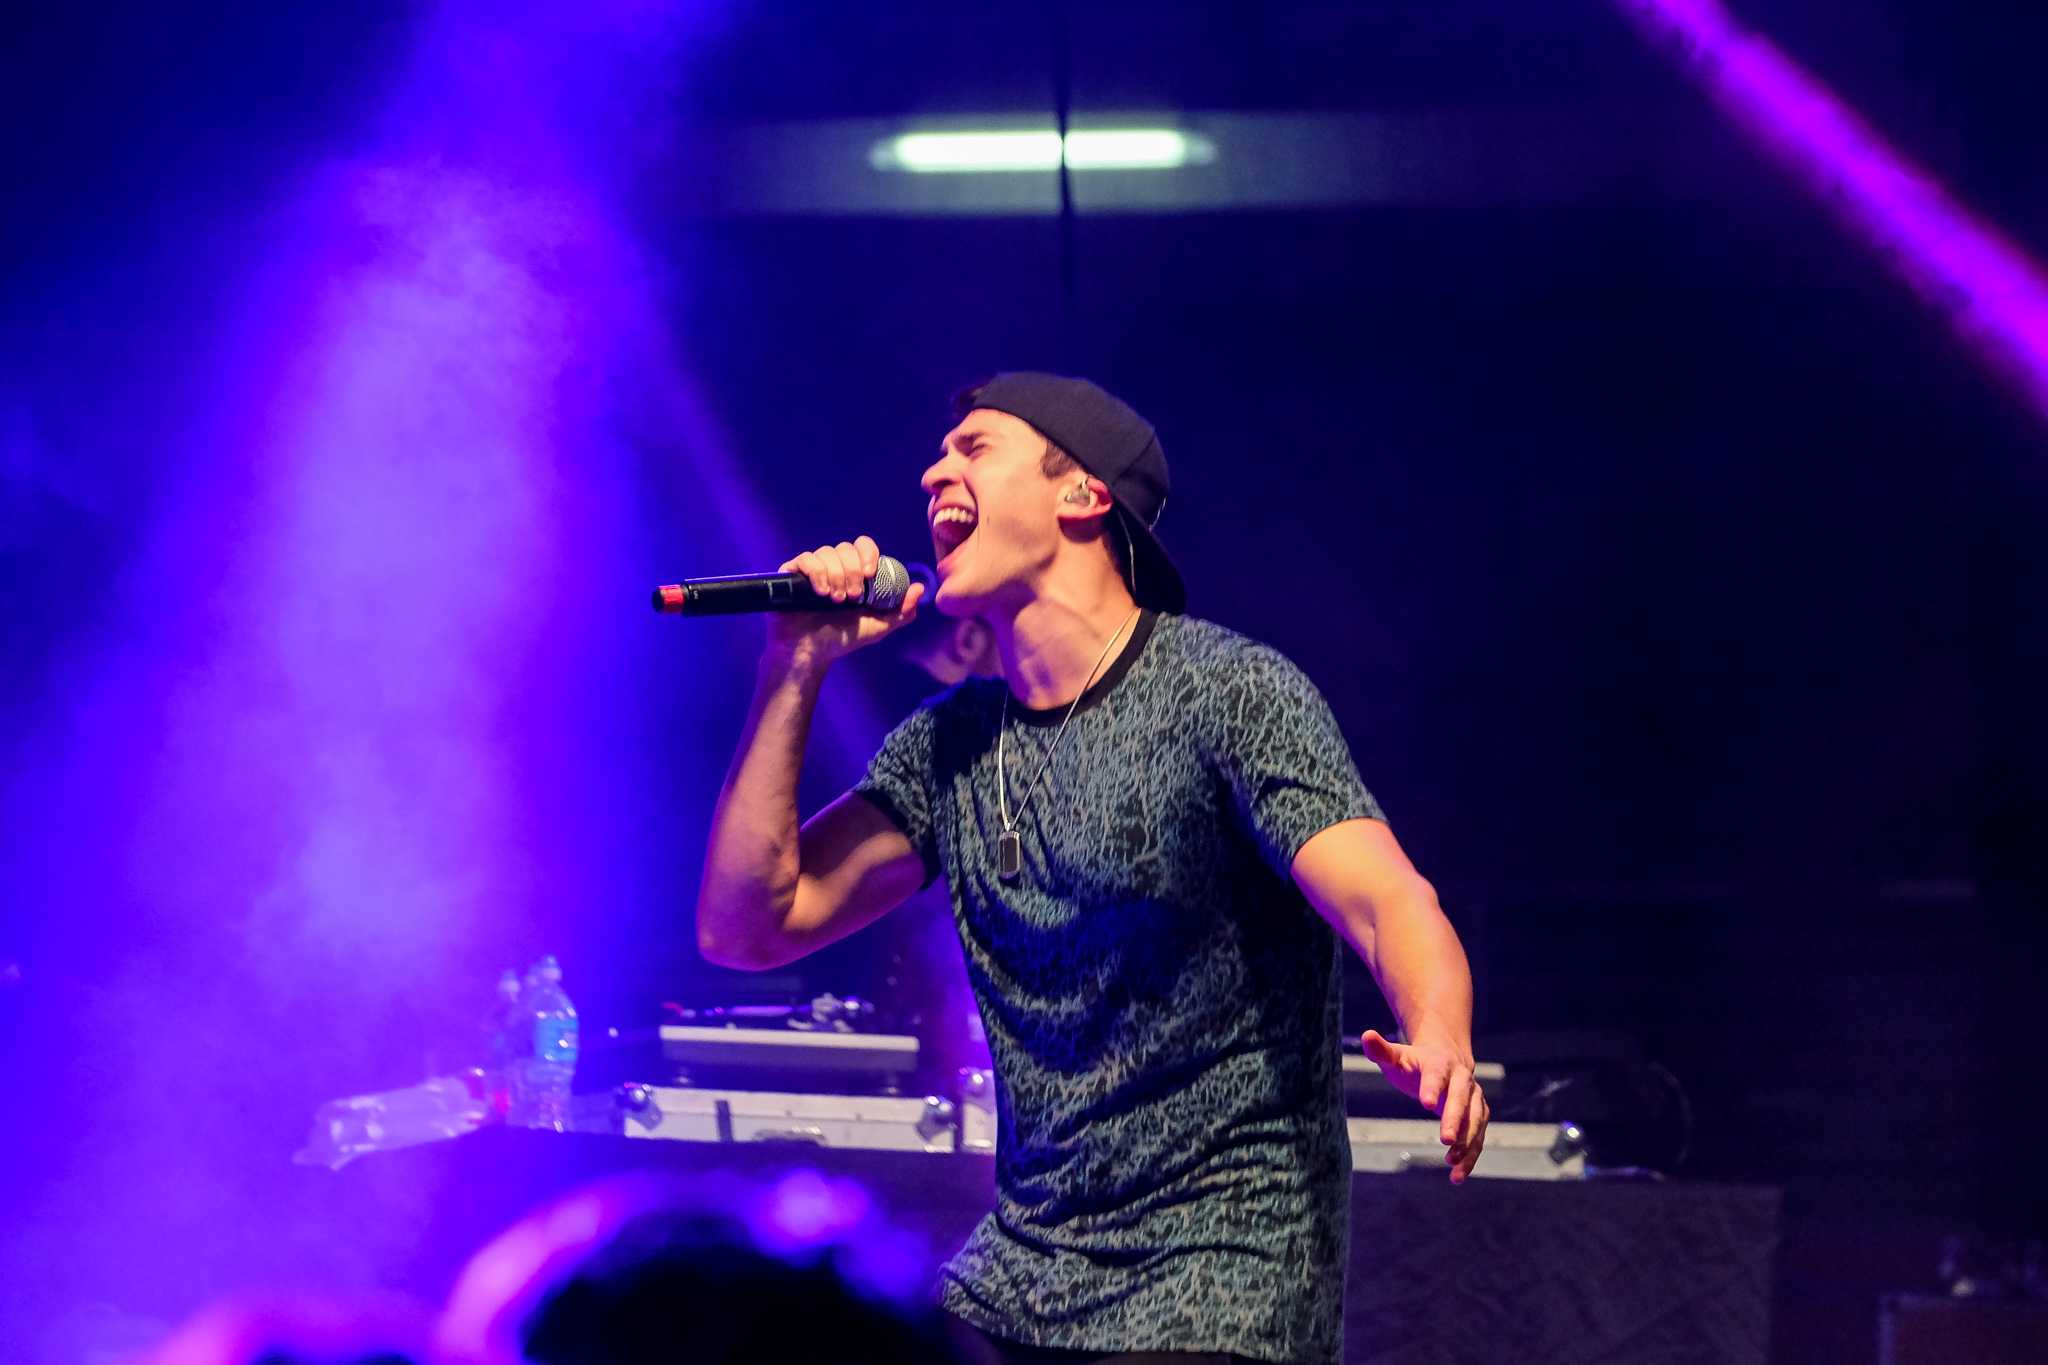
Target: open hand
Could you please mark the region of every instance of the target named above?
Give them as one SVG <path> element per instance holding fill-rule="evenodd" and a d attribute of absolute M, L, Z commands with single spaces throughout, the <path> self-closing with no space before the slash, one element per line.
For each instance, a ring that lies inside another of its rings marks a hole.
<path fill-rule="evenodd" d="M 1477 1083 L 1471 1057 L 1444 1045 L 1424 1041 L 1413 1045 L 1392 1042 L 1370 1028 L 1361 1037 L 1365 1057 L 1377 1064 L 1392 1085 L 1441 1118 L 1440 1139 L 1447 1149 L 1451 1183 L 1462 1183 L 1470 1174 L 1482 1150 L 1490 1111 L 1484 1095 Z"/>

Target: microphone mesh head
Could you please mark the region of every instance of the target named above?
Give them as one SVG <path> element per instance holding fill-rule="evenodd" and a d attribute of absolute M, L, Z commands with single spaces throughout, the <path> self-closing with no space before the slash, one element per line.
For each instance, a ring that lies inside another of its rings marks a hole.
<path fill-rule="evenodd" d="M 898 608 L 907 592 L 911 579 L 904 565 L 893 557 L 881 556 L 863 599 L 864 604 L 875 609 L 893 611 Z"/>

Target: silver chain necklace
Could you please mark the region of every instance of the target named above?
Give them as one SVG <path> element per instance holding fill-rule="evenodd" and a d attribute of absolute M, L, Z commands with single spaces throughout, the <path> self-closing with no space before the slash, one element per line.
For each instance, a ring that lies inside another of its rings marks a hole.
<path fill-rule="evenodd" d="M 1021 875 L 1023 864 L 1021 837 L 1015 828 L 1044 781 L 1056 752 L 1079 705 L 1118 640 L 1139 614 L 1141 608 L 1136 607 L 1112 634 L 1062 721 L 1052 744 L 1020 801 L 1015 821 L 1009 812 L 1006 785 L 1006 745 L 1010 691 L 1008 684 L 1004 685 L 1002 718 L 999 726 L 997 783 L 1001 829 L 997 842 L 997 872 L 1002 881 L 1014 883 Z"/>

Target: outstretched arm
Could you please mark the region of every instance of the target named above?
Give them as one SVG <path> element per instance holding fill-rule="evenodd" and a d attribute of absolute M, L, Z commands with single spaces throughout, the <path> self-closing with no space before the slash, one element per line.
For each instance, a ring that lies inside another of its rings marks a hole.
<path fill-rule="evenodd" d="M 1385 822 L 1357 818 L 1333 825 L 1310 838 L 1292 861 L 1293 877 L 1309 900 L 1366 961 L 1409 1041 L 1397 1045 L 1370 1029 L 1362 1038 L 1367 1056 L 1380 1066 L 1391 1082 L 1441 1118 L 1440 1133 L 1455 1184 L 1469 1176 L 1482 1148 L 1490 1109 L 1476 1083 L 1471 1041 L 1472 983 L 1464 950 L 1438 903 L 1434 888 L 1416 871 Z"/>

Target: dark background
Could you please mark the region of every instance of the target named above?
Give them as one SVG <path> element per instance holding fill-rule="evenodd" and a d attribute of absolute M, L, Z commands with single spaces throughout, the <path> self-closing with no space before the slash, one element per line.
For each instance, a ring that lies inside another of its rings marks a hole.
<path fill-rule="evenodd" d="M 860 531 L 921 549 L 919 474 L 959 384 L 999 368 L 1064 368 L 1097 376 L 1158 424 L 1177 482 L 1162 532 L 1186 571 L 1194 611 L 1279 646 L 1323 687 L 1406 847 L 1437 885 L 1474 958 L 1481 1053 L 1536 1066 L 1572 1046 L 1616 1061 L 1576 1102 L 1617 1114 L 1613 1151 L 1689 1178 L 1782 1184 L 1789 1190 L 1777 1327 L 1784 1360 L 1863 1355 L 1878 1289 L 1930 1283 L 1942 1232 L 2040 1236 L 2038 838 L 2048 441 L 2029 407 L 1808 190 L 1765 159 L 1606 4 L 1184 4 L 1114 0 L 1055 17 L 1044 5 L 744 5 L 705 24 L 666 103 L 636 111 L 612 191 L 658 268 L 648 280 L 678 350 L 792 548 Z M 81 634 L 112 629 L 107 584 L 176 488 L 151 439 L 186 419 L 177 367 L 210 337 L 219 298 L 189 260 L 219 246 L 303 158 L 341 142 L 423 12 L 338 5 L 321 11 L 51 12 L 15 24 L 9 47 L 4 400 L 50 454 L 8 462 L 0 577 L 2 759 L 48 725 Z M 675 172 L 732 124 L 1050 109 L 1064 53 L 1075 110 L 1448 112 L 1521 173 L 1300 210 L 1232 208 L 1008 216 L 754 212 Z M 2035 91 L 2046 20 L 1991 3 L 1796 3 L 1737 10 L 2022 248 L 2048 252 L 2048 126 Z M 722 660 L 678 724 L 654 728 L 642 894 L 552 934 L 587 960 L 586 1017 L 644 1021 L 655 1002 L 738 988 L 696 964 L 684 917 L 722 752 L 743 708 L 751 630 L 708 625 L 689 647 Z M 702 504 L 687 454 L 648 449 L 635 510 L 655 575 L 724 569 L 660 558 L 661 527 Z M 15 1034 L 89 1052 L 77 988 L 39 990 L 33 950 L 0 948 L 26 972 L 10 1001 Z M 312 1098 L 418 1074 L 309 1077 L 252 1040 L 248 1066 L 294 1126 Z M 886 720 L 920 690 L 904 671 L 871 659 L 848 671 Z M 74 1122 L 44 1113 L 19 1178 L 53 1179 Z M 31 946 L 48 901 L 10 896 L 8 933 Z M 23 1098 L 76 1115 L 80 1087 L 47 1078 Z M 1382 1018 L 1359 971 L 1350 1023 Z M 84 910 L 118 942 L 127 910 Z M 827 763 L 811 776 L 820 797 L 851 775 Z M 1526 1116 L 1576 1116 L 1569 1090 Z"/>

